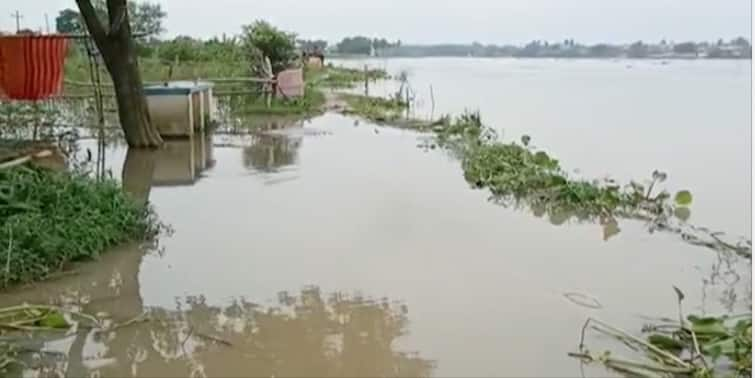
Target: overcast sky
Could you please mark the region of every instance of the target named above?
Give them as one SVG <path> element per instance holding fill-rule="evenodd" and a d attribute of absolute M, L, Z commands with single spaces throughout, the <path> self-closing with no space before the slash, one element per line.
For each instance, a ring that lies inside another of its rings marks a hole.
<path fill-rule="evenodd" d="M 162 4 L 168 15 L 166 22 L 167 36 L 188 35 L 199 37 L 237 33 L 241 25 L 261 18 L 308 38 L 321 38 L 335 42 L 344 36 L 357 34 L 401 40 L 405 43 L 474 42 L 501 44 L 526 42 L 534 39 L 556 41 L 570 38 L 587 43 L 604 42 L 658 41 L 663 38 L 675 41 L 729 39 L 736 36 L 750 36 L 751 22 L 751 0 L 418 0 L 152 0 Z M 23 16 L 22 26 L 34 29 L 45 28 L 45 12 L 49 15 L 51 27 L 59 10 L 68 7 L 76 8 L 74 0 L 0 0 L 5 14 L 0 16 L 0 30 L 15 30 L 15 22 L 10 13 L 19 10 Z"/>

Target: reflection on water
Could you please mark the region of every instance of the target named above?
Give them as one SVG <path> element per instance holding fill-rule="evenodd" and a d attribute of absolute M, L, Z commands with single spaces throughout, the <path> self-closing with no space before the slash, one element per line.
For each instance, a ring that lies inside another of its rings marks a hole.
<path fill-rule="evenodd" d="M 138 375 L 147 377 L 164 376 L 347 376 L 359 377 L 392 376 L 422 377 L 431 375 L 433 364 L 412 353 L 400 353 L 393 349 L 394 340 L 407 332 L 406 307 L 383 301 L 377 302 L 335 294 L 325 300 L 317 287 L 310 287 L 293 297 L 281 292 L 279 306 L 266 308 L 242 299 L 235 300 L 228 306 L 220 307 L 207 304 L 204 297 L 188 297 L 177 302 L 174 310 L 152 308 L 147 310 L 148 321 L 114 331 L 107 335 L 86 335 L 97 347 L 83 348 L 80 355 L 70 354 L 69 358 L 79 358 L 84 361 L 111 363 L 98 368 L 90 368 L 80 372 L 68 371 L 71 375 L 94 373 L 104 376 Z"/>
<path fill-rule="evenodd" d="M 302 142 L 300 138 L 296 139 L 278 135 L 258 135 L 250 146 L 243 148 L 243 162 L 246 167 L 263 172 L 273 172 L 283 167 L 295 165 L 297 160 L 297 152 Z"/>
<path fill-rule="evenodd" d="M 742 258 L 731 252 L 722 251 L 715 254 L 715 259 L 707 267 L 696 267 L 702 275 L 701 295 L 702 299 L 701 311 L 705 314 L 715 314 L 716 311 L 711 311 L 708 307 L 716 308 L 719 304 L 728 314 L 737 313 L 737 307 L 743 306 L 752 309 L 752 275 L 747 273 L 752 271 L 752 261 Z M 706 306 L 708 297 L 719 303 Z"/>
<path fill-rule="evenodd" d="M 54 376 L 157 377 L 259 376 L 308 377 L 338 376 L 343 377 L 430 377 L 435 367 L 435 362 L 420 357 L 418 353 L 397 350 L 396 341 L 408 333 L 408 305 L 383 298 L 378 300 L 340 293 L 323 297 L 318 286 L 306 287 L 297 295 L 279 292 L 277 305 L 262 306 L 238 297 L 225 306 L 210 305 L 203 296 L 190 296 L 177 300 L 173 308 L 143 307 L 135 275 L 138 265 L 128 261 L 107 259 L 101 267 L 106 274 L 89 277 L 79 282 L 88 284 L 79 287 L 76 280 L 57 283 L 66 289 L 49 288 L 48 296 L 68 305 L 75 304 L 92 313 L 111 314 L 119 325 L 105 331 L 82 328 L 66 335 L 54 336 L 32 342 L 23 342 L 26 347 L 43 351 L 35 359 L 27 355 L 23 376 L 50 377 Z M 123 250 L 119 255 L 141 258 L 140 252 Z"/>
<path fill-rule="evenodd" d="M 122 173 L 122 183 L 126 191 L 139 199 L 146 200 L 152 187 L 191 185 L 201 178 L 204 171 L 214 166 L 212 137 L 205 135 L 194 135 L 192 138 L 184 139 L 166 140 L 163 147 L 159 149 L 150 149 L 128 148 L 123 164 Z"/>

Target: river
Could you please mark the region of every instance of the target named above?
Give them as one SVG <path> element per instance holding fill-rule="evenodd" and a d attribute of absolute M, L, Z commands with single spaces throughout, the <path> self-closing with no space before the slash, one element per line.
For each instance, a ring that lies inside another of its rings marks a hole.
<path fill-rule="evenodd" d="M 566 355 L 578 347 L 581 324 L 591 315 L 636 333 L 648 321 L 642 317 L 677 317 L 675 285 L 685 293 L 685 311 L 710 314 L 751 312 L 751 261 L 683 243 L 675 234 L 650 233 L 643 222 L 620 221 L 620 234 L 604 241 L 601 225 L 538 217 L 529 209 L 502 206 L 489 201 L 487 192 L 471 189 L 464 180 L 459 161 L 442 150 L 417 147 L 428 137 L 411 131 L 381 127 L 336 114 L 326 114 L 307 121 L 255 120 L 286 131 L 264 136 L 216 135 L 191 141 L 171 141 L 165 150 L 148 156 L 127 150 L 120 142 L 106 147 L 107 166 L 130 187 L 142 188 L 162 220 L 172 226 L 174 233 L 161 239 L 157 250 L 125 246 L 79 268 L 76 275 L 0 293 L 0 304 L 16 304 L 24 301 L 73 305 L 91 313 L 105 312 L 121 323 L 146 312 L 147 319 L 104 334 L 83 330 L 45 342 L 45 350 L 64 356 L 24 372 L 28 377 L 63 371 L 70 375 L 133 376 L 414 376 L 575 376 L 581 373 L 580 363 Z M 622 182 L 648 178 L 655 168 L 668 173 L 667 190 L 689 189 L 695 197 L 689 222 L 751 239 L 751 166 L 750 61 L 670 61 L 466 59 L 431 58 L 351 61 L 339 63 L 385 67 L 390 72 L 406 71 L 416 96 L 416 117 L 475 110 L 507 140 L 526 135 L 576 175 L 599 178 L 608 175 Z M 377 83 L 369 91 L 386 94 L 395 90 L 395 83 Z M 155 161 L 154 174 L 142 168 L 144 161 Z M 599 367 L 586 372 L 590 377 L 607 374 Z M 96 141 L 84 141 L 82 147 L 96 149 Z"/>

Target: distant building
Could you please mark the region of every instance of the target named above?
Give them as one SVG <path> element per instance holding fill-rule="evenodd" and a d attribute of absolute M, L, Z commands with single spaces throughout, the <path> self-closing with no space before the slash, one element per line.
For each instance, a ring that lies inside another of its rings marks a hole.
<path fill-rule="evenodd" d="M 323 52 L 319 51 L 305 51 L 303 54 L 303 62 L 305 66 L 313 68 L 319 68 L 323 67 L 325 63 L 324 60 L 324 56 Z"/>

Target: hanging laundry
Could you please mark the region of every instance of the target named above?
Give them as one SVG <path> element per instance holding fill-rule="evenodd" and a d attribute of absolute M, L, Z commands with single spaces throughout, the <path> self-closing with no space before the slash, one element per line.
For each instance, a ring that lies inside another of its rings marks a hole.
<path fill-rule="evenodd" d="M 64 69 L 64 62 L 66 55 L 68 42 L 65 37 L 57 35 L 6 35 L 0 37 L 0 98 L 6 98 L 18 100 L 40 100 L 58 94 L 62 88 Z"/>

